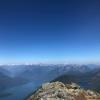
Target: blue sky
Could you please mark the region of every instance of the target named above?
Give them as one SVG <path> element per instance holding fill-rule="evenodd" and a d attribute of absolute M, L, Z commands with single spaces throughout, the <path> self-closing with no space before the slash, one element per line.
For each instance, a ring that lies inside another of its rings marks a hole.
<path fill-rule="evenodd" d="M 15 63 L 23 63 L 52 62 L 56 62 L 61 63 L 59 62 L 74 63 L 99 63 L 100 59 L 100 5 L 100 1 L 98 0 L 8 0 L 1 0 L 0 3 L 0 63 L 2 64 Z"/>

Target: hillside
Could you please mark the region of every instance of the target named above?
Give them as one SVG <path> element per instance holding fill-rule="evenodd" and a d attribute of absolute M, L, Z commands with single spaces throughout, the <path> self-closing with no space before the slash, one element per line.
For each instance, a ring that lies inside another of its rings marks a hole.
<path fill-rule="evenodd" d="M 59 81 L 65 83 L 65 84 L 68 83 L 74 82 L 81 85 L 83 87 L 87 89 L 92 89 L 100 92 L 100 83 L 99 85 L 100 81 L 100 70 L 96 71 L 93 71 L 89 73 L 81 74 L 77 75 L 73 75 L 65 74 L 60 76 L 56 78 L 51 82 L 54 82 Z"/>
<path fill-rule="evenodd" d="M 75 83 L 69 84 L 64 84 L 60 82 L 53 82 L 51 83 L 47 83 L 42 85 L 42 87 L 30 96 L 27 100 L 100 100 L 100 94 L 92 91 L 90 90 L 85 90 L 81 88 L 76 84 Z"/>

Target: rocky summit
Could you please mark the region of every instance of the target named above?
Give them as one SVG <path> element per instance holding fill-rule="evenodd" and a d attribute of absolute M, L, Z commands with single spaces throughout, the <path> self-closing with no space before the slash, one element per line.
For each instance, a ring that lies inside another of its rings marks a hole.
<path fill-rule="evenodd" d="M 47 83 L 43 84 L 41 88 L 35 92 L 32 96 L 31 96 L 26 100 L 100 100 L 100 94 L 96 92 L 90 91 L 92 90 L 86 90 L 79 87 L 81 86 L 78 86 L 78 85 L 74 83 L 70 84 L 64 84 L 61 82 L 54 82 L 50 83 Z"/>

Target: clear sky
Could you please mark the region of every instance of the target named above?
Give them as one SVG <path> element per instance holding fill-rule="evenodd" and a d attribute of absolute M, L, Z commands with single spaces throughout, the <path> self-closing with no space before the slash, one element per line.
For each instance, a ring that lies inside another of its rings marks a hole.
<path fill-rule="evenodd" d="M 88 63 L 86 62 L 95 63 L 99 63 L 100 59 L 100 0 L 0 0 L 0 64 L 14 63 L 18 63 L 47 62 L 54 62 L 79 63 Z"/>

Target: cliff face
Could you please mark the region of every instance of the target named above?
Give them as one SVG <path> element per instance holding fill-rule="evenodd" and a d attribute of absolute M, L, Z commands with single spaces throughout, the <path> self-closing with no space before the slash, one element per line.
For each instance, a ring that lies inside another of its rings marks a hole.
<path fill-rule="evenodd" d="M 78 86 L 78 85 L 74 83 L 70 84 L 64 84 L 60 82 L 54 82 L 50 83 L 47 83 L 42 85 L 42 87 L 38 90 L 31 96 L 26 100 L 100 100 L 100 94 L 89 90 L 85 90 L 80 88 L 80 86 Z"/>

